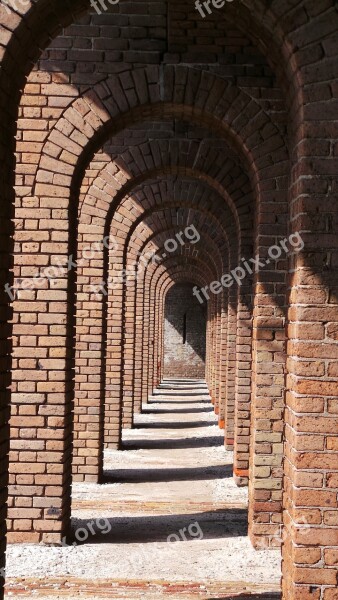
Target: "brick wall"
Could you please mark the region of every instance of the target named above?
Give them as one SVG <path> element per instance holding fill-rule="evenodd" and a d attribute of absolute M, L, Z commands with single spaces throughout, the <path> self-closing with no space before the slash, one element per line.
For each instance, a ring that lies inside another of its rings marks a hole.
<path fill-rule="evenodd" d="M 275 174 L 267 173 L 272 187 L 279 188 L 274 200 L 281 195 L 281 172 L 284 168 L 279 148 L 283 144 L 284 110 L 281 93 L 259 51 L 251 52 L 252 44 L 231 25 L 219 46 L 215 60 L 208 54 L 192 58 L 197 70 L 190 82 L 190 74 L 177 72 L 175 85 L 171 75 L 177 71 L 169 66 L 160 78 L 152 66 L 146 76 L 135 70 L 143 63 L 173 63 L 171 52 L 163 53 L 163 25 L 168 18 L 162 2 L 149 2 L 143 7 L 144 14 L 123 13 L 122 4 L 103 15 L 87 15 L 65 30 L 46 51 L 30 76 L 20 108 L 18 149 L 25 150 L 18 157 L 19 166 L 17 183 L 18 214 L 34 224 L 33 213 L 45 222 L 37 227 L 42 230 L 50 215 L 36 212 L 52 205 L 48 199 L 56 193 L 63 210 L 73 164 L 78 164 L 85 138 L 91 139 L 97 129 L 107 126 L 106 146 L 96 152 L 86 171 L 80 191 L 78 257 L 87 244 L 112 231 L 119 238 L 120 252 L 112 258 L 115 271 L 124 267 L 127 234 L 140 208 L 122 208 L 110 224 L 105 223 L 112 197 L 123 196 L 126 185 L 133 190 L 135 176 L 146 179 L 152 166 L 160 173 L 180 161 L 179 169 L 188 168 L 191 180 L 203 178 L 226 199 L 228 215 L 224 217 L 224 252 L 213 279 L 218 280 L 229 267 L 234 268 L 240 259 L 239 232 L 241 228 L 242 249 L 252 247 L 253 191 L 243 167 L 250 157 L 239 156 L 235 140 L 224 148 L 224 140 L 207 141 L 214 129 L 190 131 L 182 117 L 174 120 L 171 130 L 161 122 L 143 126 L 146 133 L 129 127 L 115 139 L 108 134 L 110 116 L 117 108 L 144 102 L 139 90 L 149 87 L 151 99 L 158 81 L 164 81 L 159 90 L 165 100 L 179 95 L 182 82 L 186 80 L 187 104 L 193 97 L 209 106 L 213 96 L 206 95 L 206 89 L 214 90 L 215 99 L 228 96 L 226 111 L 238 130 L 255 144 L 255 132 L 264 129 L 260 154 L 276 164 Z M 101 432 L 104 425 L 106 445 L 119 446 L 122 426 L 131 426 L 134 402 L 139 403 L 133 396 L 135 367 L 132 346 L 132 321 L 127 326 L 124 315 L 132 314 L 123 286 L 115 288 L 106 305 L 90 293 L 90 283 L 104 277 L 104 256 L 97 255 L 92 261 L 85 260 L 78 270 L 77 337 L 75 401 L 74 456 L 73 470 L 76 479 L 98 480 L 102 466 Z M 225 300 L 228 312 L 227 343 L 227 373 L 223 373 L 221 386 L 219 351 L 222 339 L 217 328 L 213 341 L 211 390 L 216 412 L 221 415 L 226 427 L 225 439 L 229 449 L 234 445 L 235 386 L 238 366 L 236 362 L 237 293 L 234 287 Z M 154 322 L 149 322 L 145 370 L 147 378 L 143 400 L 152 388 L 154 377 Z M 121 74 L 113 80 L 107 79 L 107 65 L 113 60 L 121 63 Z M 54 226 L 64 231 L 64 212 L 54 214 Z M 145 48 L 139 27 L 142 23 L 153 42 Z M 62 249 L 55 245 L 49 248 L 54 256 L 40 258 L 53 262 Z M 218 301 L 213 317 L 220 323 L 221 305 Z M 21 257 L 15 271 L 18 278 L 24 273 Z M 170 31 L 174 31 L 175 15 L 169 11 Z M 150 129 L 154 140 L 148 150 L 145 146 Z M 182 137 L 182 143 L 174 150 L 172 138 Z M 270 127 L 270 120 L 278 114 L 278 127 Z M 240 460 L 248 463 L 249 444 Z M 155 300 L 151 294 L 147 300 L 149 313 Z M 42 247 L 37 235 L 30 248 Z M 244 344 L 237 352 L 247 357 Z M 134 207 L 140 191 L 133 191 Z M 17 236 L 17 251 L 24 253 Z M 248 62 L 257 66 L 256 72 L 249 69 Z M 202 73 L 210 72 L 209 84 Z M 224 151 L 229 158 L 225 166 L 223 159 Z M 105 317 L 102 327 L 96 319 Z M 135 140 L 133 149 L 128 145 L 131 139 Z M 110 101 L 113 93 L 116 97 L 115 104 Z M 198 201 L 207 203 L 206 195 Z M 229 63 L 224 67 L 221 56 Z M 162 192 L 162 203 L 168 201 Z M 92 88 L 87 98 L 86 88 Z M 15 339 L 20 347 L 20 335 Z"/>
<path fill-rule="evenodd" d="M 169 171 L 175 183 L 185 174 L 184 193 L 196 181 L 209 185 L 199 200 L 191 190 L 189 210 L 201 203 L 224 229 L 221 251 L 211 250 L 188 265 L 199 285 L 205 285 L 236 265 L 246 251 L 264 253 L 285 232 L 303 231 L 306 248 L 300 254 L 255 275 L 253 286 L 238 293 L 233 289 L 208 303 L 206 376 L 228 447 L 234 442 L 236 481 L 246 480 L 250 446 L 250 532 L 254 544 L 280 542 L 281 511 L 284 507 L 284 599 L 334 600 L 336 593 L 337 513 L 337 370 L 337 328 L 336 143 L 336 107 L 337 13 L 334 1 L 278 0 L 270 2 L 238 0 L 200 21 L 196 11 L 177 2 L 121 3 L 102 16 L 88 14 L 88 1 L 37 0 L 20 13 L 1 8 L 1 156 L 5 166 L 1 180 L 1 268 L 7 281 L 11 210 L 15 172 L 15 241 L 14 274 L 17 279 L 30 278 L 37 267 L 54 265 L 103 233 L 107 219 L 122 243 L 121 265 L 133 256 L 128 232 L 137 224 L 140 189 L 156 178 L 143 197 L 160 203 L 169 199 L 160 184 Z M 148 268 L 137 292 L 143 297 L 142 310 L 128 304 L 127 291 L 123 287 L 105 303 L 89 295 L 88 286 L 108 273 L 104 255 L 78 269 L 76 356 L 73 340 L 75 293 L 73 277 L 65 272 L 36 291 L 24 290 L 14 305 L 14 351 L 10 511 L 11 541 L 58 541 L 70 521 L 71 407 L 75 395 L 75 445 L 74 468 L 79 478 L 98 479 L 102 466 L 103 426 L 108 427 L 114 443 L 118 443 L 122 417 L 130 426 L 133 410 L 158 381 L 158 355 L 163 346 L 162 323 L 166 285 L 187 280 L 189 273 L 181 258 Z M 209 143 L 192 152 L 195 143 L 175 147 L 172 142 L 189 121 L 208 132 Z M 3 344 L 2 463 L 6 483 L 6 435 L 9 344 Z M 157 143 L 144 147 L 144 131 L 128 156 L 130 130 L 141 120 L 158 123 L 148 127 Z M 3 303 L 1 340 L 11 340 L 6 296 Z M 113 223 L 108 206 L 116 208 L 125 196 L 133 197 L 133 205 L 124 205 Z M 142 249 L 152 234 L 162 235 L 160 223 L 165 216 L 160 216 L 154 231 L 140 234 Z M 137 345 L 131 329 L 143 317 L 143 339 Z M 208 248 L 223 236 L 208 233 Z M 77 204 L 83 202 L 76 236 Z M 133 385 L 136 373 L 142 373 L 141 385 Z M 232 189 L 228 188 L 227 172 L 233 176 Z M 116 155 L 125 155 L 126 160 L 117 165 Z M 106 165 L 112 162 L 114 173 L 107 174 Z M 169 117 L 173 128 L 163 134 Z M 126 135 L 111 139 L 123 127 Z M 100 175 L 111 187 L 104 191 Z M 124 379 L 118 367 L 127 364 Z M 225 163 L 230 148 L 234 161 Z M 208 203 L 214 191 L 219 199 Z"/>
<path fill-rule="evenodd" d="M 164 353 L 164 377 L 193 378 L 205 378 L 205 346 L 206 342 L 205 331 L 206 323 L 205 306 L 201 305 L 193 294 L 193 286 L 180 284 L 173 287 L 167 294 L 165 308 Z"/>

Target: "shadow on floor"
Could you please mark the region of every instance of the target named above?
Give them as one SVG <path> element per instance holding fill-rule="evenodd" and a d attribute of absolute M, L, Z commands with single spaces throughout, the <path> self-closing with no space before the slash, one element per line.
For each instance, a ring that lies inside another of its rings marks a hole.
<path fill-rule="evenodd" d="M 184 481 L 223 479 L 232 477 L 233 469 L 233 465 L 217 465 L 208 467 L 184 468 L 134 469 L 118 469 L 105 471 L 102 478 L 102 484 L 117 483 L 134 483 L 157 482 Z"/>
<path fill-rule="evenodd" d="M 193 405 L 200 404 L 204 404 L 210 407 L 210 399 L 205 399 L 207 400 L 184 400 L 186 401 L 180 400 L 166 400 L 162 402 L 158 400 L 148 400 L 148 402 L 144 405 L 146 406 L 149 404 L 155 404 L 159 405 L 164 404 L 164 405 L 171 404 L 179 405 L 180 404 L 195 404 Z"/>
<path fill-rule="evenodd" d="M 176 421 L 174 422 L 162 422 L 138 423 L 134 425 L 134 428 L 139 429 L 168 429 L 166 430 L 175 429 L 186 429 L 202 427 L 209 427 L 217 425 L 215 422 L 207 421 L 182 421 L 180 422 Z"/>
<path fill-rule="evenodd" d="M 189 379 L 183 378 L 185 379 L 163 379 L 159 386 L 159 388 L 163 388 L 162 387 L 174 385 L 182 387 L 187 387 L 188 383 L 190 388 L 194 386 L 199 387 L 204 387 L 205 390 L 206 388 L 206 384 L 204 380 L 198 379 Z"/>
<path fill-rule="evenodd" d="M 203 413 L 212 412 L 214 408 L 210 407 L 192 408 L 189 407 L 188 409 L 181 408 L 175 409 L 158 409 L 152 408 L 148 410 L 145 408 L 143 408 L 142 413 L 145 414 L 178 414 Z"/>
<path fill-rule="evenodd" d="M 164 391 L 162 390 L 159 392 L 154 392 L 151 397 L 168 397 L 166 396 L 175 397 L 196 397 L 196 403 L 200 398 L 207 399 L 210 403 L 210 397 L 208 393 L 204 392 L 195 391 L 191 392 L 183 391 L 184 392 L 178 391 L 173 392 L 169 390 Z"/>
<path fill-rule="evenodd" d="M 161 450 L 162 449 L 174 449 L 197 448 L 219 446 L 223 444 L 224 438 L 221 434 L 220 436 L 215 436 L 195 438 L 166 439 L 150 440 L 125 440 L 122 444 L 122 450 L 155 449 Z"/>
<path fill-rule="evenodd" d="M 209 597 L 205 600 L 281 600 L 281 593 L 272 593 L 267 592 L 262 594 L 242 594 L 234 596 L 232 595 L 228 595 L 213 597 Z"/>
<path fill-rule="evenodd" d="M 67 541 L 70 545 L 78 540 L 75 536 L 77 531 L 79 538 L 84 536 L 83 530 L 87 531 L 89 536 L 85 542 L 78 541 L 79 545 L 83 543 L 89 544 L 114 543 L 112 544 L 165 542 L 180 543 L 196 540 L 207 539 L 216 539 L 241 536 L 246 536 L 248 532 L 248 514 L 246 509 L 219 509 L 214 511 L 193 514 L 144 516 L 136 517 L 123 517 L 87 519 L 72 519 L 72 532 Z M 88 522 L 95 533 L 91 534 Z M 175 538 L 168 540 L 169 535 Z"/>

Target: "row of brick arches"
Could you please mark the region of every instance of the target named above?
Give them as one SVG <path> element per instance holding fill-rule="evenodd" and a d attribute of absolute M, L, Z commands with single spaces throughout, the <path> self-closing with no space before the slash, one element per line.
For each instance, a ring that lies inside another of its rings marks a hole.
<path fill-rule="evenodd" d="M 1 411 L 2 525 L 8 523 L 7 543 L 60 543 L 70 526 L 71 482 L 97 483 L 102 479 L 104 450 L 121 448 L 122 428 L 132 428 L 141 407 L 166 375 L 200 378 L 203 371 L 227 451 L 233 451 L 233 476 L 237 486 L 249 486 L 249 535 L 254 548 L 283 546 L 283 600 L 334 600 L 337 596 L 338 527 L 337 212 L 337 9 L 334 0 L 235 0 L 203 18 L 192 2 L 152 0 L 111 4 L 99 14 L 87 0 L 40 0 L 0 4 L 1 38 L 0 108 L 1 112 L 1 336 L 2 398 Z M 178 331 L 183 341 L 179 356 L 175 353 Z"/>

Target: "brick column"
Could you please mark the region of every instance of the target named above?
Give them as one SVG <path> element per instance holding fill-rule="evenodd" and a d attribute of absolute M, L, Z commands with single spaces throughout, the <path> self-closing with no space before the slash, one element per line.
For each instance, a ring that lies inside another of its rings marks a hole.
<path fill-rule="evenodd" d="M 285 299 L 287 255 L 283 253 L 277 262 L 268 258 L 268 249 L 277 243 L 283 237 L 278 235 L 285 226 L 285 219 L 282 211 L 278 216 L 282 223 L 276 222 L 276 214 L 271 215 L 275 225 L 270 224 L 264 230 L 272 233 L 276 230 L 276 237 L 257 235 L 257 252 L 262 262 L 269 260 L 269 264 L 261 267 L 256 275 L 255 287 L 252 353 L 251 436 L 250 440 L 249 493 L 249 533 L 253 544 L 258 547 L 280 545 L 282 496 L 283 422 L 285 374 Z M 273 211 L 273 204 L 269 210 Z"/>
<path fill-rule="evenodd" d="M 0 598 L 3 598 L 4 577 L 1 572 L 5 567 L 6 533 L 8 470 L 9 432 L 9 427 L 8 423 L 10 414 L 9 404 L 10 400 L 10 369 L 11 365 L 10 354 L 11 349 L 9 340 L 10 328 L 5 322 L 10 320 L 11 312 L 8 306 L 9 298 L 4 291 L 4 286 L 11 282 L 8 278 L 9 258 L 9 254 L 2 252 L 1 257 L 0 280 L 0 306 L 1 318 L 0 349 L 1 378 L 2 384 L 0 394 L 0 462 L 1 466 L 0 483 L 0 530 L 2 532 L 0 543 Z M 10 248 L 8 239 L 9 225 L 7 209 L 10 203 L 3 202 L 0 208 L 0 235 L 3 248 Z"/>
<path fill-rule="evenodd" d="M 3 592 L 4 578 L 2 575 L 2 570 L 5 566 L 6 532 L 8 469 L 9 433 L 9 426 L 8 424 L 10 412 L 9 408 L 10 396 L 10 385 L 11 379 L 10 374 L 11 362 L 10 355 L 11 351 L 10 336 L 10 327 L 7 323 L 11 318 L 11 311 L 9 307 L 9 298 L 4 289 L 5 284 L 11 283 L 8 271 L 10 267 L 10 253 L 12 249 L 12 243 L 9 239 L 10 226 L 9 217 L 9 209 L 11 205 L 11 191 L 6 188 L 2 190 L 3 192 L 2 201 L 0 204 L 0 237 L 1 241 L 0 260 L 0 319 L 1 323 L 0 336 L 0 370 L 2 383 L 0 393 L 0 462 L 1 466 L 0 483 L 0 530 L 2 533 L 0 543 L 0 598 L 3 599 Z M 4 181 L 7 177 L 10 182 L 9 171 L 9 167 L 4 160 L 2 166 Z M 3 153 L 3 139 L 0 143 L 1 156 Z"/>
<path fill-rule="evenodd" d="M 155 320 L 155 337 L 154 360 L 153 387 L 155 389 L 157 388 L 160 382 L 160 352 L 161 336 L 162 318 L 163 316 L 161 312 L 162 301 L 161 290 L 158 290 L 156 305 Z"/>
<path fill-rule="evenodd" d="M 126 269 L 130 274 L 124 285 L 123 300 L 123 337 L 122 341 L 123 347 L 123 393 L 122 397 L 123 407 L 123 427 L 127 428 L 131 428 L 133 423 L 134 403 L 134 355 L 135 351 L 134 347 L 135 341 L 134 337 L 135 325 L 135 304 L 136 284 L 133 275 L 136 271 L 130 266 L 135 263 L 136 255 L 129 254 Z"/>
<path fill-rule="evenodd" d="M 210 362 L 211 332 L 211 325 L 210 318 L 211 308 L 211 304 L 210 299 L 207 303 L 207 315 L 206 338 L 206 381 L 208 388 L 210 394 Z"/>
<path fill-rule="evenodd" d="M 17 229 L 17 253 L 15 257 L 15 284 L 21 288 L 14 304 L 14 334 L 15 338 L 11 429 L 9 537 L 9 542 L 34 542 L 59 543 L 67 531 L 70 518 L 72 420 L 71 410 L 74 393 L 73 378 L 74 358 L 73 335 L 75 297 L 74 292 L 74 269 L 68 268 L 68 258 L 73 252 L 73 240 L 69 243 L 68 203 L 69 190 L 65 187 L 36 184 L 37 197 L 21 198 L 16 217 L 21 220 L 22 228 Z M 40 276 L 34 281 L 35 274 Z"/>
<path fill-rule="evenodd" d="M 149 370 L 149 289 L 145 282 L 144 286 L 143 301 L 143 340 L 142 363 L 142 402 L 147 404 L 148 398 L 148 376 Z"/>
<path fill-rule="evenodd" d="M 220 366 L 221 358 L 220 354 L 221 344 L 221 296 L 217 295 L 215 299 L 216 310 L 215 319 L 215 365 L 214 388 L 213 392 L 215 400 L 215 413 L 219 416 L 220 406 Z"/>
<path fill-rule="evenodd" d="M 208 385 L 212 403 L 215 409 L 215 400 L 213 395 L 214 375 L 214 339 L 215 333 L 214 320 L 215 308 L 214 306 L 215 298 L 213 294 L 208 302 L 209 313 L 208 318 L 209 326 L 208 330 L 209 334 L 208 347 Z"/>
<path fill-rule="evenodd" d="M 102 241 L 104 234 L 93 234 L 89 225 L 81 225 L 79 237 L 83 229 L 83 240 L 78 243 L 77 299 L 76 314 L 76 347 L 75 372 L 74 427 L 73 454 L 73 477 L 74 481 L 98 482 L 101 478 L 103 467 L 105 379 L 106 330 L 107 326 L 106 311 L 106 297 L 100 287 L 104 278 L 103 269 L 105 248 Z M 94 247 L 91 241 L 95 238 L 99 240 Z"/>
<path fill-rule="evenodd" d="M 143 343 L 143 275 L 138 274 L 136 282 L 136 295 L 135 318 L 134 343 L 135 352 L 134 357 L 134 413 L 140 413 L 142 406 L 142 365 Z"/>
<path fill-rule="evenodd" d="M 290 277 L 290 306 L 288 316 L 288 373 L 286 397 L 286 414 L 284 484 L 283 599 L 293 600 L 304 599 L 337 600 L 338 534 L 338 284 L 338 239 L 337 235 L 338 213 L 337 197 L 334 191 L 336 187 L 337 159 L 332 157 L 331 140 L 322 140 L 323 131 L 329 131 L 327 122 L 318 124 L 310 123 L 303 125 L 302 134 L 320 138 L 302 141 L 305 154 L 318 153 L 319 157 L 304 158 L 293 170 L 292 228 L 295 233 L 300 232 L 304 243 L 304 249 L 292 257 Z M 317 113 L 320 118 L 324 115 L 323 106 L 319 104 Z"/>
<path fill-rule="evenodd" d="M 118 247 L 110 252 L 109 262 L 112 266 L 109 276 L 111 277 L 112 287 L 108 290 L 107 311 L 107 339 L 106 362 L 106 387 L 105 410 L 105 443 L 106 447 L 119 448 L 121 443 L 122 421 L 122 391 L 123 381 L 122 377 L 123 371 L 122 339 L 123 309 L 123 283 L 121 275 L 123 267 L 123 250 L 124 240 L 122 235 L 121 240 L 114 229 L 114 234 L 116 233 L 116 239 L 119 240 Z"/>
<path fill-rule="evenodd" d="M 225 412 L 226 392 L 227 360 L 227 341 L 228 319 L 227 309 L 228 299 L 228 291 L 224 290 L 222 293 L 221 302 L 221 334 L 220 357 L 220 397 L 219 401 L 220 405 L 219 414 L 219 427 L 224 430 L 225 424 Z"/>
<path fill-rule="evenodd" d="M 242 282 L 239 291 L 237 329 L 236 356 L 235 404 L 234 441 L 234 475 L 237 485 L 248 485 L 249 473 L 250 428 L 251 393 L 252 375 L 251 367 L 252 355 L 252 322 L 253 318 L 252 303 L 252 290 L 253 284 L 252 277 L 248 274 Z M 252 248 L 243 248 L 243 256 L 249 256 L 252 252 Z"/>
<path fill-rule="evenodd" d="M 237 316 L 237 286 L 233 285 L 229 290 L 228 321 L 227 356 L 226 396 L 225 409 L 225 448 L 232 451 L 234 447 L 234 430 L 235 408 L 235 386 L 236 364 L 236 338 Z"/>
<path fill-rule="evenodd" d="M 147 399 L 152 394 L 153 390 L 153 371 L 154 349 L 154 339 L 155 323 L 154 306 L 155 304 L 154 291 L 148 283 L 149 288 L 150 288 L 147 308 L 148 316 L 149 329 L 148 330 L 148 366 L 147 371 L 148 375 L 147 384 Z"/>

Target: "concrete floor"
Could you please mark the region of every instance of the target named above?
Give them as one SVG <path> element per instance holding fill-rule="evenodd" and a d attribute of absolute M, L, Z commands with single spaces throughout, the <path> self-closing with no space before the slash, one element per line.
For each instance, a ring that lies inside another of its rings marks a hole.
<path fill-rule="evenodd" d="M 204 381 L 193 380 L 172 380 L 163 383 L 137 418 L 135 428 L 124 432 L 124 451 L 105 451 L 105 481 L 101 484 L 76 484 L 73 488 L 73 545 L 59 548 L 21 545 L 9 547 L 7 563 L 7 598 L 39 597 L 45 599 L 87 597 L 103 600 L 107 598 L 144 598 L 149 600 L 161 597 L 206 599 L 241 598 L 276 600 L 280 597 L 280 552 L 273 550 L 254 551 L 247 536 L 247 490 L 236 486 L 232 478 L 232 454 L 225 451 Z M 87 538 L 84 543 L 78 541 L 75 535 L 80 539 Z"/>

